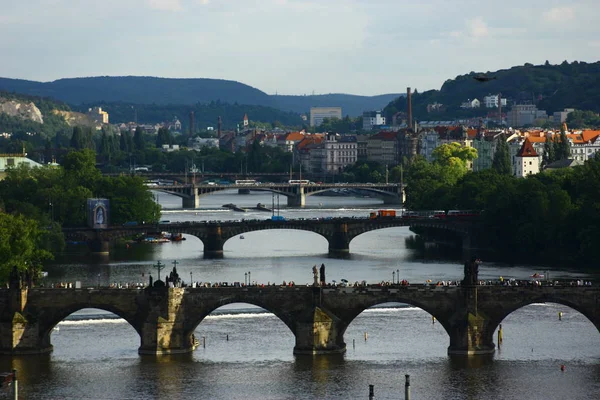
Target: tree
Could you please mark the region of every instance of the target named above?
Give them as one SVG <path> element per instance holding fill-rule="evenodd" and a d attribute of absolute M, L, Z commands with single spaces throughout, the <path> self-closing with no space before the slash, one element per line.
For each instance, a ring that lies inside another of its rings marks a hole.
<path fill-rule="evenodd" d="M 82 128 L 78 126 L 77 126 L 73 128 L 73 131 L 70 143 L 70 147 L 71 147 L 77 150 L 81 150 L 81 149 L 85 148 L 84 140 L 84 136 Z"/>
<path fill-rule="evenodd" d="M 127 138 L 128 132 L 126 131 L 122 131 L 120 134 L 119 147 L 121 151 L 125 152 L 129 152 L 128 144 L 127 142 Z"/>
<path fill-rule="evenodd" d="M 561 126 L 561 127 L 559 140 L 554 140 L 554 151 L 556 160 L 560 160 L 569 159 L 571 154 L 570 153 L 570 144 L 567 138 L 566 134 L 565 125 Z"/>
<path fill-rule="evenodd" d="M 172 144 L 173 141 L 172 136 L 170 132 L 167 128 L 163 127 L 162 127 L 158 130 L 156 142 L 156 147 L 159 148 L 166 144 L 168 145 Z"/>
<path fill-rule="evenodd" d="M 32 219 L 28 219 L 21 215 L 12 215 L 0 212 L 0 281 L 6 282 L 11 271 L 15 266 L 18 271 L 23 272 L 27 270 L 31 273 L 37 274 L 41 270 L 42 262 L 52 258 L 52 254 L 46 249 L 42 245 L 45 232 L 39 228 L 38 223 Z"/>
<path fill-rule="evenodd" d="M 492 163 L 492 168 L 500 174 L 507 175 L 512 175 L 512 170 L 508 146 L 504 134 L 503 134 L 497 139 L 497 144 Z"/>
<path fill-rule="evenodd" d="M 140 151 L 144 149 L 145 145 L 142 128 L 138 126 L 135 131 L 133 140 L 134 142 L 135 149 Z"/>
<path fill-rule="evenodd" d="M 475 148 L 463 146 L 456 142 L 448 144 L 444 144 L 435 148 L 432 154 L 435 163 L 439 165 L 443 168 L 443 173 L 441 177 L 446 183 L 453 184 L 468 171 L 467 162 L 471 161 L 477 157 L 477 151 Z"/>
<path fill-rule="evenodd" d="M 554 146 L 551 139 L 551 135 L 547 135 L 545 141 L 543 150 L 544 150 L 542 162 L 542 166 L 544 167 L 550 164 L 555 161 L 556 161 L 556 158 L 554 150 Z"/>

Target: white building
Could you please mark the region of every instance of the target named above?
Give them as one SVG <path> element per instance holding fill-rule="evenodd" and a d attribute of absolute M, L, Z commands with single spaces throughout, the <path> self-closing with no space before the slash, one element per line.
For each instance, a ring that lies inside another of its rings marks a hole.
<path fill-rule="evenodd" d="M 375 127 L 381 126 L 385 125 L 386 118 L 382 116 L 381 111 L 368 111 L 363 113 L 363 130 L 367 131 L 371 130 Z"/>
<path fill-rule="evenodd" d="M 470 99 L 465 102 L 464 101 L 461 105 L 461 108 L 469 109 L 470 108 L 479 108 L 480 106 L 480 102 L 479 100 L 475 98 L 476 99 L 470 100 Z"/>
<path fill-rule="evenodd" d="M 320 126 L 324 119 L 328 118 L 329 119 L 335 118 L 342 119 L 342 107 L 311 107 L 310 112 L 310 127 L 316 126 Z"/>
<path fill-rule="evenodd" d="M 28 165 L 31 168 L 37 167 L 41 167 L 43 165 L 25 157 L 28 154 L 0 154 L 0 179 L 3 179 L 5 176 L 5 171 L 10 168 L 14 168 L 22 164 Z"/>
<path fill-rule="evenodd" d="M 513 169 L 515 176 L 520 177 L 526 177 L 527 175 L 536 174 L 540 172 L 540 163 L 538 155 L 534 149 L 531 143 L 528 138 L 526 138 L 521 148 L 517 153 L 514 160 Z"/>
<path fill-rule="evenodd" d="M 496 94 L 497 95 L 493 95 L 489 94 L 490 95 L 485 96 L 483 100 L 484 104 L 486 108 L 498 108 L 499 101 L 498 100 L 500 96 Z M 507 106 L 507 101 L 505 98 L 501 98 L 500 102 L 503 107 Z"/>

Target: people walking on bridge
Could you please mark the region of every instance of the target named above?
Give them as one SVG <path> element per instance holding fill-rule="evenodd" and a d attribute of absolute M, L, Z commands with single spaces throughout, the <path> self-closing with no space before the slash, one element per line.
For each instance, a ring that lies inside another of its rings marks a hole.
<path fill-rule="evenodd" d="M 325 286 L 326 282 L 325 271 L 325 267 L 324 263 L 322 263 L 320 269 L 320 280 L 321 286 Z"/>

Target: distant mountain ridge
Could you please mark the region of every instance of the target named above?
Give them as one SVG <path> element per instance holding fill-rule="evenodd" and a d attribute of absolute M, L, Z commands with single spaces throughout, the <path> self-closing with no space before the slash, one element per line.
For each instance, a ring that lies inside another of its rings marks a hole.
<path fill-rule="evenodd" d="M 164 78 L 141 76 L 101 76 L 99 77 L 69 78 L 46 82 L 6 78 L 0 78 L 0 90 L 53 98 L 75 105 L 105 102 L 118 102 L 136 104 L 149 104 L 166 105 L 170 104 L 189 105 L 217 101 L 234 104 L 260 105 L 298 113 L 305 113 L 315 106 L 341 106 L 344 115 L 358 116 L 364 111 L 382 109 L 399 94 L 387 94 L 376 96 L 363 96 L 343 94 L 296 96 L 269 95 L 263 91 L 242 83 L 228 80 L 201 78 Z"/>

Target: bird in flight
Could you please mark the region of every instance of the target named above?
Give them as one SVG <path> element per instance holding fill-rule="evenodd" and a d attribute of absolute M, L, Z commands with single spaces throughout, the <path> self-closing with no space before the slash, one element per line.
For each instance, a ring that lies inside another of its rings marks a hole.
<path fill-rule="evenodd" d="M 494 75 L 494 77 L 492 77 L 485 75 L 476 75 L 472 78 L 479 82 L 486 82 L 497 79 Z"/>

